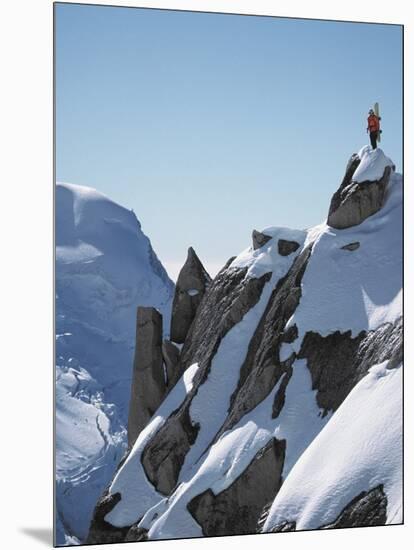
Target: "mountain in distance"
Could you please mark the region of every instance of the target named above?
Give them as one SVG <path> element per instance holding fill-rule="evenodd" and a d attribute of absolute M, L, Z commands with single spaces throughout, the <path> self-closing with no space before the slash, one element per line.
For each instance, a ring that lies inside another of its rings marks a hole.
<path fill-rule="evenodd" d="M 155 305 L 168 320 L 171 309 L 174 287 L 134 214 L 91 188 L 59 182 L 56 187 L 56 507 L 57 545 L 77 544 L 86 538 L 95 502 L 109 482 L 119 461 L 127 448 L 126 432 L 135 340 L 135 322 L 137 305 Z"/>

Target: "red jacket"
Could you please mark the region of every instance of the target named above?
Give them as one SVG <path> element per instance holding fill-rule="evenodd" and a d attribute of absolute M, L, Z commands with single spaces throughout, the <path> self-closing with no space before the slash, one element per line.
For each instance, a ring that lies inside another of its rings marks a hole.
<path fill-rule="evenodd" d="M 380 127 L 379 119 L 375 114 L 368 116 L 368 128 L 370 132 L 375 132 L 379 131 Z"/>

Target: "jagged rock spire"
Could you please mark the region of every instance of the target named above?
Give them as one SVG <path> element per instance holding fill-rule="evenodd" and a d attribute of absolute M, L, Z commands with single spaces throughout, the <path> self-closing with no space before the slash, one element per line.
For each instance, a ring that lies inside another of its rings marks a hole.
<path fill-rule="evenodd" d="M 367 181 L 359 182 L 353 181 L 353 177 L 361 161 L 359 154 L 353 154 L 348 162 L 345 175 L 340 186 L 333 196 L 331 200 L 327 222 L 329 226 L 339 229 L 343 229 L 361 224 L 368 217 L 374 214 L 382 208 L 385 200 L 386 190 L 392 170 L 392 166 L 386 166 L 383 173 L 382 177 L 375 181 Z"/>
<path fill-rule="evenodd" d="M 160 404 L 164 396 L 166 388 L 163 365 L 162 348 L 162 315 L 153 307 L 137 307 L 136 342 L 128 423 L 128 443 L 131 448 L 138 436 Z"/>
<path fill-rule="evenodd" d="M 211 278 L 205 269 L 192 247 L 189 247 L 186 261 L 180 272 L 177 280 L 172 310 L 171 325 L 171 340 L 177 343 L 184 343 L 187 334 L 206 289 L 211 282 Z"/>

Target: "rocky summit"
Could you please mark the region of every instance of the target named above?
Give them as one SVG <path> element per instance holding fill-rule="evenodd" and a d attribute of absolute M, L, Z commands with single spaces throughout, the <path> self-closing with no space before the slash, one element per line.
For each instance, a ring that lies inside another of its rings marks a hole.
<path fill-rule="evenodd" d="M 402 523 L 402 404 L 402 177 L 382 151 L 365 148 L 351 156 L 338 189 L 333 193 L 326 222 L 305 230 L 272 227 L 253 231 L 252 244 L 237 256 L 231 258 L 212 281 L 192 247 L 177 280 L 172 308 L 170 340 L 163 339 L 161 315 L 152 307 L 138 308 L 134 370 L 130 403 L 129 449 L 95 508 L 87 543 L 152 540 Z"/>

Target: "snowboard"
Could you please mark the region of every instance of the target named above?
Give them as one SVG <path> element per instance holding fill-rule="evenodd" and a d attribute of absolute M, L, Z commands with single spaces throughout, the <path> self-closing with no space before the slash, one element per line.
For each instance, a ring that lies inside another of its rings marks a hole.
<path fill-rule="evenodd" d="M 374 112 L 377 117 L 380 117 L 379 110 L 379 104 L 377 101 L 374 105 Z M 382 132 L 378 131 L 377 138 L 377 142 L 380 142 L 381 140 L 381 133 Z M 380 124 L 379 126 L 381 126 Z"/>

